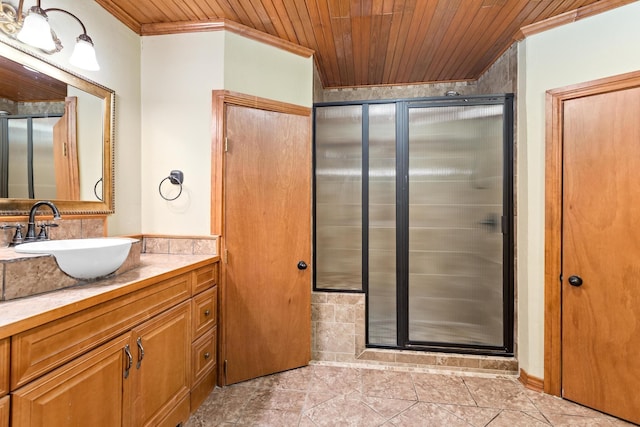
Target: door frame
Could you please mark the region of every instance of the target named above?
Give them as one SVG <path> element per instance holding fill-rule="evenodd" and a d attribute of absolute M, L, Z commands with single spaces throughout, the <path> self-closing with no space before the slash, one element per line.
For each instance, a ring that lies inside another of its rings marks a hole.
<path fill-rule="evenodd" d="M 251 108 L 280 113 L 311 117 L 311 108 L 255 96 L 227 90 L 213 90 L 212 95 L 212 125 L 211 132 L 212 136 L 211 151 L 211 201 L 210 212 L 211 220 L 210 225 L 211 235 L 218 235 L 218 244 L 221 260 L 219 271 L 218 299 L 223 302 L 226 297 L 226 266 L 227 258 L 225 250 L 226 245 L 224 233 L 225 221 L 224 214 L 225 186 L 224 181 L 225 165 L 226 107 L 228 105 Z M 225 304 L 218 304 L 218 349 L 217 360 L 222 361 L 226 360 L 225 350 L 226 346 L 225 327 Z M 226 385 L 226 366 L 222 365 L 218 367 L 217 385 Z"/>
<path fill-rule="evenodd" d="M 544 392 L 562 397 L 562 337 L 561 333 L 562 309 L 562 288 L 560 280 L 562 256 L 563 148 L 563 103 L 567 100 L 632 88 L 640 86 L 640 70 L 546 91 L 545 124 L 545 137 L 546 141 L 545 152 L 545 266 L 544 281 L 545 285 L 544 336 Z"/>

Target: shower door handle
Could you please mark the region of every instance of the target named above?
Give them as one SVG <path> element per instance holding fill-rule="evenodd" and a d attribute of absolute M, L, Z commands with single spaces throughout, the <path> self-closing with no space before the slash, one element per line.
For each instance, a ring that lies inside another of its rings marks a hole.
<path fill-rule="evenodd" d="M 497 215 L 493 214 L 489 214 L 486 218 L 479 222 L 479 224 L 485 228 L 490 229 L 488 230 L 493 231 L 497 229 L 498 225 L 498 220 Z"/>

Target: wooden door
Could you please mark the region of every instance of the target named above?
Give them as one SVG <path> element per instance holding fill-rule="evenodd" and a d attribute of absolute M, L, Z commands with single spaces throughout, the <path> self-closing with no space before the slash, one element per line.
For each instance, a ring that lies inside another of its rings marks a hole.
<path fill-rule="evenodd" d="M 151 319 L 133 330 L 131 347 L 134 360 L 134 366 L 131 371 L 131 378 L 134 382 L 134 396 L 132 426 L 175 426 L 188 419 L 190 408 L 189 396 L 191 369 L 191 306 L 188 301 Z"/>
<path fill-rule="evenodd" d="M 56 198 L 62 200 L 80 200 L 80 190 L 77 139 L 77 97 L 65 97 L 65 110 L 64 114 L 56 123 L 53 127 L 53 155 L 56 185 Z"/>
<path fill-rule="evenodd" d="M 223 335 L 223 358 L 226 368 L 226 376 L 222 380 L 228 384 L 306 365 L 310 359 L 311 316 L 310 311 L 311 277 L 310 268 L 298 269 L 299 261 L 310 264 L 311 206 L 310 118 L 306 116 L 228 105 L 226 109 L 227 151 L 225 155 L 224 198 L 225 291 L 221 309 L 224 310 Z"/>
<path fill-rule="evenodd" d="M 640 394 L 636 391 L 640 380 L 640 246 L 640 118 L 640 87 L 572 99 L 564 101 L 564 137 L 562 248 L 562 379 L 563 397 L 630 421 L 640 424 Z"/>
<path fill-rule="evenodd" d="M 48 427 L 79 427 L 83 426 L 110 427 L 122 425 L 127 413 L 126 405 L 130 398 L 130 382 L 124 378 L 125 360 L 123 349 L 130 340 L 130 336 L 126 334 L 73 361 L 30 383 L 14 392 L 11 398 L 12 426 Z"/>

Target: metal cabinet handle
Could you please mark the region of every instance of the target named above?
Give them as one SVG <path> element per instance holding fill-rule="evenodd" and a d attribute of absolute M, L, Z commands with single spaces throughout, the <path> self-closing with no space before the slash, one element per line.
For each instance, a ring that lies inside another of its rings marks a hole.
<path fill-rule="evenodd" d="M 297 268 L 300 270 L 306 270 L 307 268 L 307 264 L 303 261 L 302 260 L 297 264 Z"/>
<path fill-rule="evenodd" d="M 141 364 L 145 354 L 144 349 L 142 342 L 141 337 L 138 337 L 136 342 L 138 349 L 138 357 L 136 367 L 136 369 L 140 369 Z"/>
<path fill-rule="evenodd" d="M 126 363 L 124 373 L 124 379 L 128 378 L 130 370 L 132 366 L 133 362 L 133 358 L 130 350 L 130 346 L 128 345 L 129 344 L 125 345 L 124 350 L 126 357 Z"/>
<path fill-rule="evenodd" d="M 210 358 L 210 353 L 208 352 L 207 351 L 204 355 L 204 359 L 206 360 Z"/>
<path fill-rule="evenodd" d="M 211 313 L 209 309 L 208 309 L 204 311 L 204 315 L 208 317 Z"/>

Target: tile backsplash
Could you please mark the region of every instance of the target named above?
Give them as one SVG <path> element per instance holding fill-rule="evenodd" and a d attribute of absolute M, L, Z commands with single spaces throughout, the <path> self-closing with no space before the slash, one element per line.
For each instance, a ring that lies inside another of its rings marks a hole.
<path fill-rule="evenodd" d="M 50 219 L 45 221 L 39 220 L 36 223 L 36 234 L 40 229 L 39 225 L 45 222 L 57 225 L 49 228 L 49 237 L 54 240 L 74 238 L 83 238 L 104 237 L 105 220 L 102 216 L 97 218 L 80 218 L 62 219 L 54 221 Z M 10 228 L 11 229 L 0 230 L 0 247 L 7 247 L 12 240 L 16 229 Z M 19 224 L 23 225 L 22 232 L 24 236 L 26 233 L 27 221 L 25 217 L 25 220 L 9 221 L 0 220 L 0 226 L 5 225 L 15 225 Z"/>
<path fill-rule="evenodd" d="M 142 253 L 163 254 L 186 255 L 218 255 L 218 241 L 217 236 L 195 236 L 191 237 L 179 236 L 168 236 L 142 235 L 143 244 Z M 135 238 L 140 236 L 131 236 Z"/>

